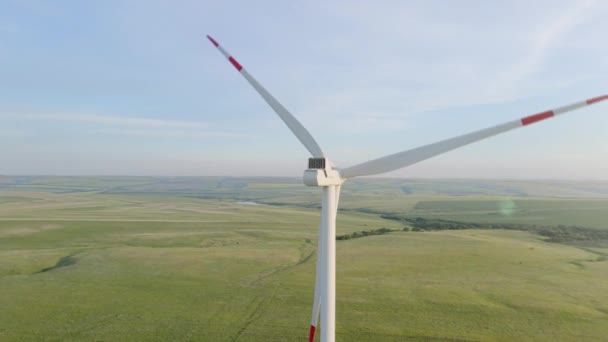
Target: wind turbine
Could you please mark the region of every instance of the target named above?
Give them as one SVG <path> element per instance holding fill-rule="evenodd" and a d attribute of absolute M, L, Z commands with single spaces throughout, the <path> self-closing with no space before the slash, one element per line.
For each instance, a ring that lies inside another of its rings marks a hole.
<path fill-rule="evenodd" d="M 315 331 L 318 326 L 319 312 L 321 317 L 321 342 L 333 342 L 335 338 L 335 279 L 336 217 L 341 185 L 348 179 L 360 176 L 374 175 L 388 172 L 402 168 L 483 139 L 591 105 L 608 99 L 608 95 L 600 96 L 542 112 L 474 132 L 371 160 L 343 169 L 336 168 L 326 157 L 319 145 L 301 123 L 243 68 L 241 64 L 211 37 L 207 37 L 274 110 L 313 157 L 309 158 L 308 167 L 304 172 L 303 179 L 306 186 L 317 186 L 323 189 L 319 238 L 312 317 L 308 341 L 314 341 Z"/>

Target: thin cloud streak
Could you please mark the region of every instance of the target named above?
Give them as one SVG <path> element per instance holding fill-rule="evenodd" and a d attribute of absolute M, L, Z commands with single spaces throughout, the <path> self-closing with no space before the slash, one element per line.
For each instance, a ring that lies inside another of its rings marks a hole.
<path fill-rule="evenodd" d="M 523 59 L 511 66 L 501 77 L 501 82 L 504 88 L 510 88 L 517 87 L 517 84 L 541 69 L 551 50 L 556 44 L 561 39 L 580 24 L 584 23 L 586 15 L 591 14 L 591 7 L 595 5 L 595 0 L 576 2 L 573 8 L 567 8 L 557 17 L 551 19 L 549 23 L 545 23 L 542 30 L 533 35 L 528 52 Z"/>
<path fill-rule="evenodd" d="M 5 114 L 0 114 L 1 119 L 36 121 L 48 121 L 97 124 L 117 126 L 129 126 L 152 127 L 170 127 L 193 128 L 204 128 L 209 127 L 207 123 L 195 121 L 187 121 L 156 119 L 113 116 L 94 114 L 59 114 L 51 113 L 47 114 L 29 113 L 7 113 Z"/>
<path fill-rule="evenodd" d="M 152 130 L 130 129 L 109 129 L 105 130 L 99 130 L 98 133 L 102 134 L 117 135 L 133 137 L 165 138 L 191 139 L 222 138 L 248 139 L 253 138 L 253 136 L 239 133 L 220 131 L 202 131 L 198 132 L 194 131 L 174 130 Z"/>

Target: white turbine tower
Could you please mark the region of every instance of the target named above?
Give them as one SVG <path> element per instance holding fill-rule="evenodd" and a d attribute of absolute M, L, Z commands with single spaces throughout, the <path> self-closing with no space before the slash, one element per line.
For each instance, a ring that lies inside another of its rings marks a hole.
<path fill-rule="evenodd" d="M 603 101 L 608 99 L 608 94 L 528 116 L 492 127 L 379 158 L 343 169 L 337 169 L 327 158 L 315 140 L 302 124 L 245 70 L 242 65 L 211 37 L 207 37 L 264 99 L 279 116 L 310 153 L 313 158 L 309 158 L 308 169 L 304 171 L 304 183 L 308 186 L 315 186 L 323 188 L 319 242 L 312 316 L 309 334 L 309 342 L 314 341 L 315 330 L 318 326 L 319 312 L 321 317 L 321 342 L 333 342 L 335 338 L 335 281 L 336 217 L 341 185 L 349 178 L 379 174 L 399 169 L 483 139 L 590 105 Z"/>

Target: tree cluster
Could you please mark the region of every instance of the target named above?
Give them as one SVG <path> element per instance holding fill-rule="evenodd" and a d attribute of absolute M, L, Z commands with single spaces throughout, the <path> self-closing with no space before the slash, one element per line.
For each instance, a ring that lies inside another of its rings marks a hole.
<path fill-rule="evenodd" d="M 551 242 L 563 242 L 608 240 L 608 230 L 604 229 L 598 229 L 576 226 L 556 225 L 558 226 L 525 224 L 519 223 L 481 223 L 463 222 L 450 220 L 416 217 L 410 217 L 393 214 L 382 214 L 381 218 L 407 223 L 412 226 L 412 231 L 458 230 L 467 229 L 501 229 L 508 230 L 529 231 L 548 238 L 546 241 Z"/>
<path fill-rule="evenodd" d="M 348 234 L 340 235 L 336 236 L 336 240 L 346 240 L 358 238 L 375 235 L 382 235 L 391 232 L 396 231 L 391 229 L 383 227 L 378 229 L 373 230 L 369 230 L 354 232 L 350 234 Z"/>

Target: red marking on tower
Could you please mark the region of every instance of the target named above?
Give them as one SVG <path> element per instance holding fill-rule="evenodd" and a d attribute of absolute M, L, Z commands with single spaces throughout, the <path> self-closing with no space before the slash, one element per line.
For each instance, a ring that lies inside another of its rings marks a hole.
<path fill-rule="evenodd" d="M 211 36 L 207 35 L 207 38 L 215 45 L 213 46 L 219 47 L 219 45 Z"/>
<path fill-rule="evenodd" d="M 521 119 L 521 122 L 523 126 L 527 125 L 546 119 L 554 116 L 554 112 L 552 110 L 548 110 L 550 111 L 547 111 L 532 115 Z"/>
<path fill-rule="evenodd" d="M 588 105 L 599 102 L 604 100 L 608 100 L 608 95 L 605 95 L 601 96 L 593 98 L 586 100 L 586 102 Z"/>
<path fill-rule="evenodd" d="M 316 327 L 312 325 L 310 327 L 309 338 L 309 342 L 313 342 L 314 340 L 315 333 Z"/>
<path fill-rule="evenodd" d="M 229 60 L 238 71 L 241 71 L 242 70 L 242 66 L 231 56 L 230 55 Z"/>

